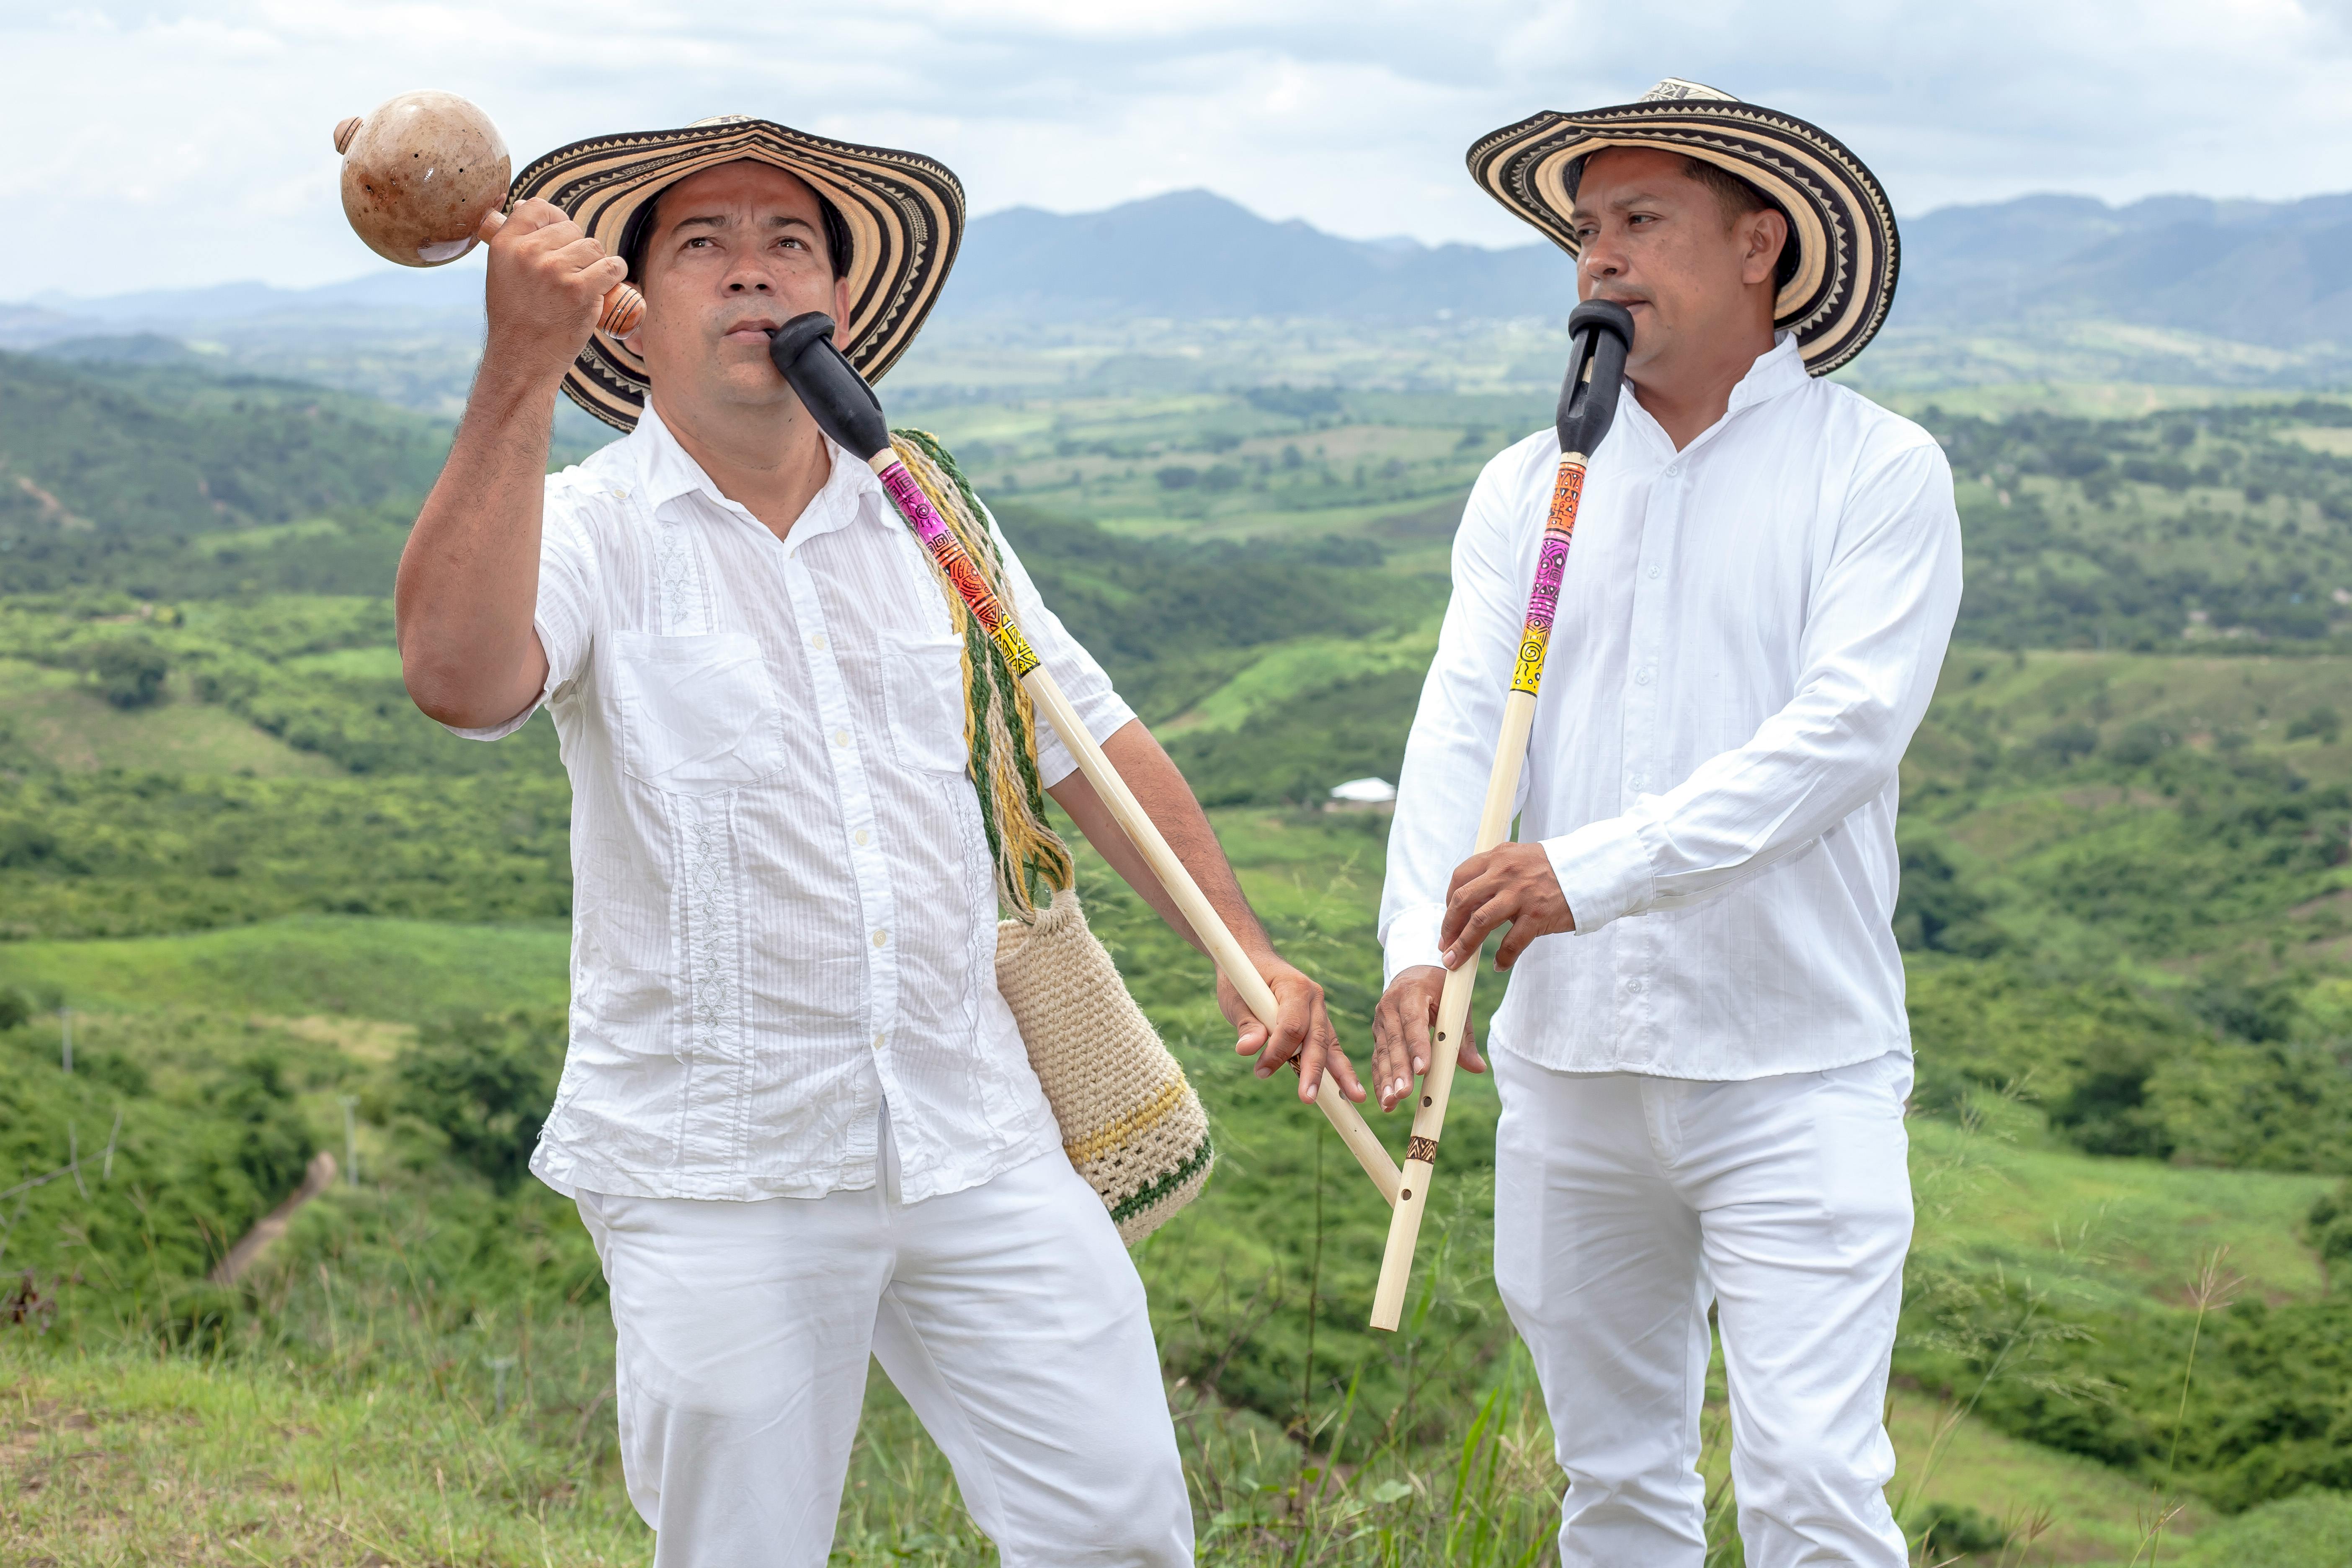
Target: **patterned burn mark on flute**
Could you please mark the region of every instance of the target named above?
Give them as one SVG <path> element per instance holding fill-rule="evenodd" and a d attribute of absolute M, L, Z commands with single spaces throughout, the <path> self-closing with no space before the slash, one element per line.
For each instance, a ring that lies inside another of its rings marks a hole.
<path fill-rule="evenodd" d="M 1413 1135 L 1408 1138 L 1407 1161 L 1417 1161 L 1433 1165 L 1437 1154 L 1438 1140 L 1420 1135 Z"/>
<path fill-rule="evenodd" d="M 1011 673 L 1017 679 L 1035 668 L 1041 661 L 982 578 L 964 547 L 947 526 L 904 463 L 894 461 L 877 476 L 901 513 L 975 618 L 1003 652 Z"/>
<path fill-rule="evenodd" d="M 1570 455 L 1561 458 L 1550 510 L 1541 544 L 1511 689 L 1538 694 L 1575 524 L 1585 466 L 1582 460 Z"/>

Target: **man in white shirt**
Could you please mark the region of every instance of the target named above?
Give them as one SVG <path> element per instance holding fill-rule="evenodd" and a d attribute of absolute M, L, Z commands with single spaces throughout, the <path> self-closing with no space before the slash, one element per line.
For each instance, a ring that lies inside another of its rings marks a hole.
<path fill-rule="evenodd" d="M 953 176 L 931 161 L 740 118 L 566 147 L 523 173 L 517 194 L 560 193 L 582 216 L 526 198 L 489 245 L 487 346 L 464 424 L 402 562 L 397 601 L 403 666 L 417 705 L 458 732 L 495 740 L 548 706 L 574 784 L 571 1048 L 532 1170 L 577 1201 L 611 1283 L 625 1476 L 664 1567 L 825 1563 L 871 1352 L 952 1461 L 965 1504 L 1008 1563 L 1168 1568 L 1191 1562 L 1192 1520 L 1141 1286 L 1101 1201 L 1074 1171 L 994 977 L 994 868 L 967 762 L 961 655 L 940 581 L 865 464 L 825 441 L 769 359 L 769 332 L 803 311 L 830 313 L 854 363 L 877 376 L 912 336 L 954 254 L 963 207 Z M 1282 1005 L 1270 1030 L 1220 988 L 1244 1047 L 1271 1058 L 1332 1043 L 1318 988 L 1275 955 L 1181 777 L 1004 550 L 1013 615 L 1080 714 L 1255 960 Z M 1040 741 L 1039 776 L 1106 857 L 1171 920 L 1172 907 L 1050 731 Z M 634 433 L 556 477 L 543 471 L 557 389 Z M 647 311 L 632 342 L 591 335 L 603 295 L 633 267 Z"/>
<path fill-rule="evenodd" d="M 1443 976 L 1505 929 L 1496 965 L 1513 974 L 1490 1041 L 1504 1109 L 1497 1134 L 1495 1258 L 1497 1286 L 1541 1373 L 1565 1472 L 1561 1563 L 1697 1566 L 1705 1555 L 1700 1421 L 1714 1309 L 1728 1370 L 1738 1516 L 1749 1564 L 1902 1564 L 1907 1552 L 1882 1491 L 1895 1468 L 1882 1411 L 1911 1222 L 1902 1115 L 1911 1077 L 1901 962 L 1893 936 L 1898 761 L 1930 698 L 1959 596 L 1959 539 L 1948 464 L 1925 431 L 1816 375 L 1860 351 L 1892 296 L 1895 233 L 1883 194 L 1853 155 L 1819 129 L 1686 82 L 1666 82 L 1638 104 L 1522 121 L 1473 147 L 1473 174 L 1577 257 L 1580 295 L 1626 305 L 1636 326 L 1615 426 L 1591 457 L 1523 779 L 1518 841 L 1470 854 L 1559 454 L 1549 429 L 1499 454 L 1473 490 L 1454 546 L 1453 597 L 1402 767 L 1381 924 L 1391 981 L 1376 1016 L 1376 1087 L 1389 1108 L 1426 1068 Z"/>

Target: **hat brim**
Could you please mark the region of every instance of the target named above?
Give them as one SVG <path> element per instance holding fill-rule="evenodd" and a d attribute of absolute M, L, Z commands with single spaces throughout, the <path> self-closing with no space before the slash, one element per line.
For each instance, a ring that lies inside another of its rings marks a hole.
<path fill-rule="evenodd" d="M 878 380 L 908 348 L 933 305 L 955 259 L 965 221 L 964 192 L 954 174 L 934 160 L 912 153 L 832 141 L 766 121 L 733 117 L 686 128 L 604 136 L 561 147 L 530 163 L 513 182 L 509 204 L 535 196 L 559 206 L 610 252 L 618 253 L 632 216 L 667 186 L 706 168 L 745 159 L 772 164 L 802 179 L 839 209 L 851 235 L 851 263 L 845 278 L 851 304 L 841 339 L 845 355 L 868 381 Z M 563 383 L 564 393 L 591 414 L 624 431 L 635 429 L 649 387 L 643 361 L 629 345 L 600 332 L 593 334 Z"/>
<path fill-rule="evenodd" d="M 1702 159 L 1740 176 L 1778 202 L 1790 220 L 1800 264 L 1775 300 L 1775 325 L 1794 333 L 1810 373 L 1821 376 L 1850 362 L 1880 329 L 1894 297 L 1899 267 L 1899 236 L 1891 206 L 1874 174 L 1838 140 L 1802 120 L 1736 100 L 1686 98 L 1644 101 L 1575 113 L 1545 111 L 1482 138 L 1467 151 L 1468 169 L 1480 186 L 1574 257 L 1580 249 L 1570 223 L 1570 174 L 1585 157 L 1609 147 L 1653 147 Z"/>

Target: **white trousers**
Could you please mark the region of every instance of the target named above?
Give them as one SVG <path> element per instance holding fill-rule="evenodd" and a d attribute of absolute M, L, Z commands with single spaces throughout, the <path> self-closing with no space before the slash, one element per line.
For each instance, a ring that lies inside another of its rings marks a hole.
<path fill-rule="evenodd" d="M 1499 1050 L 1494 1056 L 1503 1109 L 1497 1136 L 1495 1260 L 1498 1289 L 1538 1367 L 1568 1485 L 1559 1539 L 1561 1568 L 1698 1568 L 1705 1555 L 1701 1420 L 1714 1301 L 1727 1365 L 1738 1518 L 1749 1568 L 1833 1563 L 1902 1568 L 1907 1550 L 1883 1493 L 1896 1467 L 1882 1417 L 1912 1218 L 1903 1111 L 1912 1068 L 1900 1052 L 1844 1068 L 1729 1083 L 1551 1071 Z"/>
<path fill-rule="evenodd" d="M 624 1474 L 635 1507 L 656 1533 L 655 1568 L 820 1568 L 826 1563 L 872 1352 L 951 1463 L 965 1505 L 1009 1568 L 1179 1568 L 1192 1562 L 1192 1520 L 1140 1282 L 1100 1201 L 1056 1152 L 971 1189 L 908 1205 L 877 1188 L 818 1199 L 723 1202 L 577 1194 L 604 1265 L 618 1337 L 616 1377 Z"/>

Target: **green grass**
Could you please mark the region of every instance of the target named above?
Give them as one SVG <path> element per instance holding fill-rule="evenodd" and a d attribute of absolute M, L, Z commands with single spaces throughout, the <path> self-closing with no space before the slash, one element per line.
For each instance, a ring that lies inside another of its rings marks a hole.
<path fill-rule="evenodd" d="M 2316 707 L 2334 706 L 2352 722 L 2352 658 L 2343 655 L 2184 654 L 2155 659 L 2124 651 L 2038 650 L 2018 653 L 1964 645 L 1950 651 L 1938 683 L 1937 706 L 1919 745 L 1906 762 L 1906 783 L 1921 782 L 1958 758 L 1939 749 L 1937 731 L 1949 717 L 1974 710 L 1991 716 L 1998 733 L 2025 742 L 2063 723 L 2086 723 L 2110 742 L 2136 723 L 2162 725 L 2192 748 L 2210 751 L 2223 736 L 2253 755 L 2275 759 L 2315 784 L 2352 782 L 2352 728 L 2332 741 L 2314 733 L 2288 740 L 2287 731 Z"/>
<path fill-rule="evenodd" d="M 1255 714 L 1311 690 L 1363 675 L 1400 669 L 1424 670 L 1436 647 L 1435 626 L 1392 637 L 1348 639 L 1307 637 L 1278 644 L 1183 714 L 1157 731 L 1165 737 L 1197 730 L 1231 730 Z"/>
<path fill-rule="evenodd" d="M 90 1012 L 129 1012 L 175 1005 L 290 1016 L 329 1013 L 411 1024 L 451 1014 L 562 1005 L 567 994 L 569 932 L 561 927 L 479 927 L 353 917 L 313 916 L 182 936 L 121 940 L 0 943 L 0 984 L 61 996 L 71 1005 Z"/>
<path fill-rule="evenodd" d="M 0 658 L 0 738 L 42 765 L 75 773 L 113 769 L 280 777 L 335 776 L 342 771 L 323 756 L 303 752 L 221 708 L 191 700 L 185 679 L 170 682 L 167 700 L 156 706 L 128 710 L 110 706 L 79 673 Z"/>
<path fill-rule="evenodd" d="M 2089 1157 L 2047 1137 L 2039 1113 L 1994 1102 L 1984 1129 L 1973 1131 L 1937 1119 L 1915 1117 L 1910 1124 L 1921 1238 L 1917 1247 L 1979 1268 L 1999 1268 L 2028 1277 L 2074 1305 L 2108 1309 L 2157 1300 L 2178 1305 L 2201 1262 L 2217 1246 L 2228 1247 L 2227 1267 L 2255 1297 L 2275 1303 L 2316 1299 L 2329 1281 L 2297 1232 L 2314 1199 L 2336 1185 L 2329 1178 L 2296 1174 L 2183 1168 L 2150 1161 Z"/>
<path fill-rule="evenodd" d="M 243 1564 L 294 1563 L 610 1564 L 644 1563 L 649 1537 L 616 1484 L 497 1415 L 474 1395 L 426 1378 L 383 1381 L 357 1395 L 264 1367 L 121 1352 L 58 1358 L 13 1345 L 0 1353 L 0 1540 L 12 1563 Z"/>
<path fill-rule="evenodd" d="M 1972 1418 L 1953 1423 L 1945 1405 L 1899 1389 L 1890 1402 L 1889 1431 L 1898 1454 L 1897 1477 L 1888 1494 L 1919 1508 L 1937 1501 L 1972 1509 L 2021 1533 L 2045 1521 L 2044 1531 L 2022 1558 L 2027 1563 L 2127 1564 L 2139 1553 L 2151 1522 L 2164 1507 L 2147 1487 L 2092 1460 L 2063 1455 L 2006 1436 Z M 2179 1542 L 2214 1527 L 2215 1513 L 2192 1503 L 2172 1520 L 2166 1531 L 2167 1542 Z M 2285 1558 L 2272 1563 L 2268 1568 L 2318 1568 L 2319 1560 Z"/>

